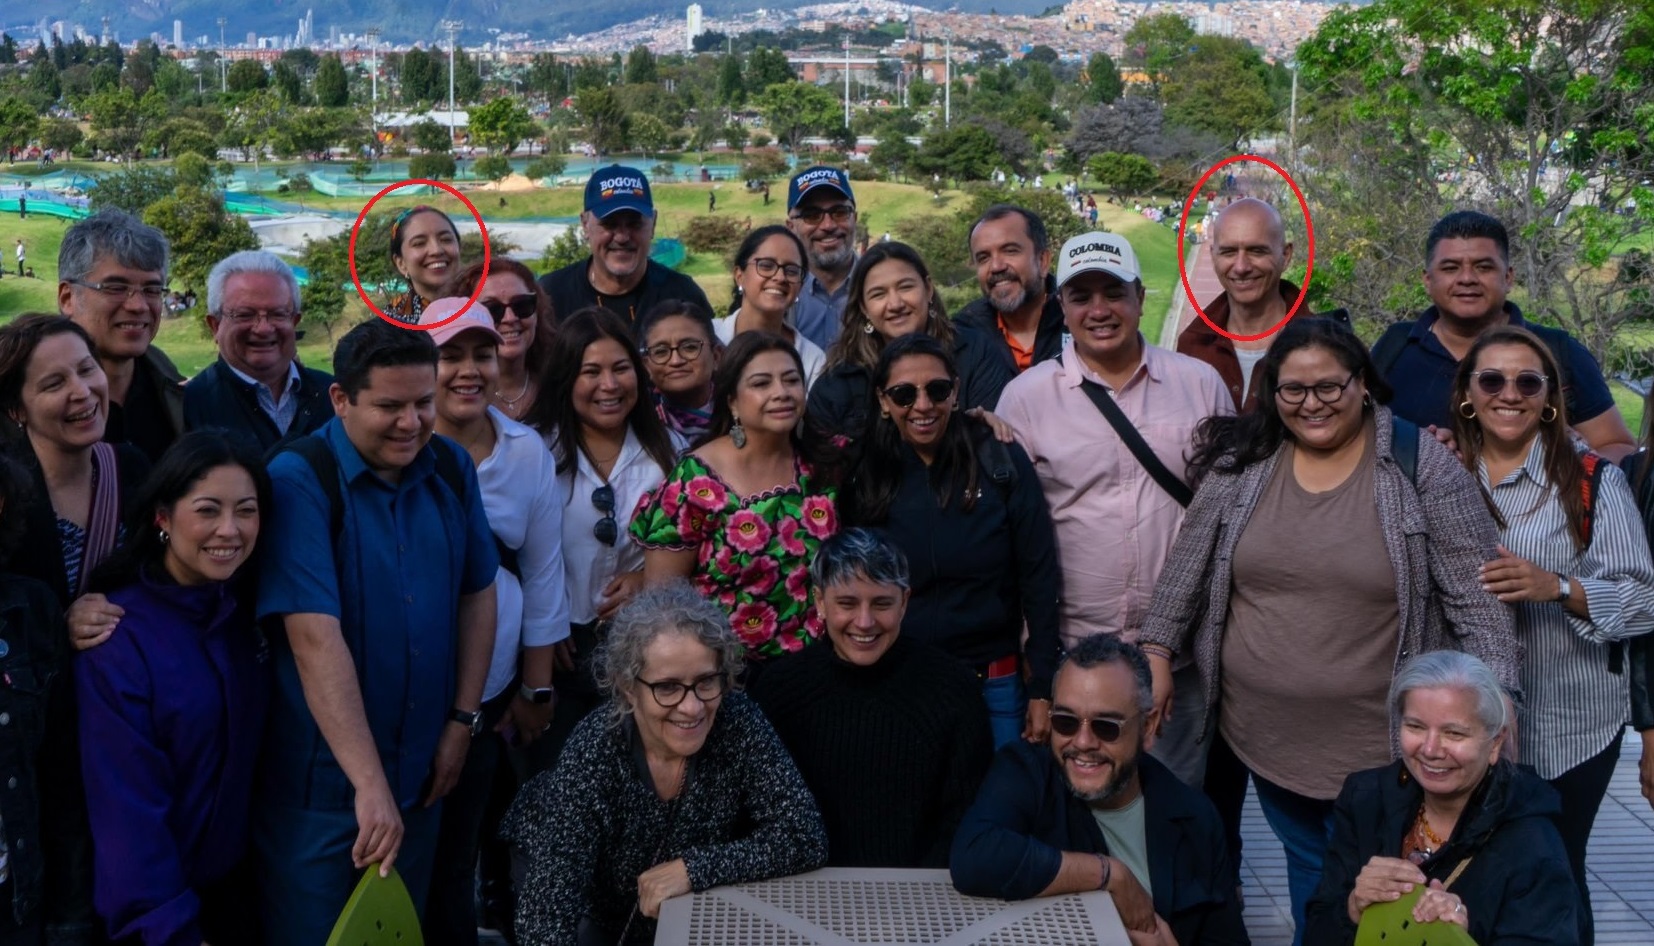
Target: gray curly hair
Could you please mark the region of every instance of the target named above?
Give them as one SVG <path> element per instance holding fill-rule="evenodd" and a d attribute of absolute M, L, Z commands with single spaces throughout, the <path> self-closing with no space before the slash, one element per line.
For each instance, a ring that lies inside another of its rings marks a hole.
<path fill-rule="evenodd" d="M 609 723 L 616 726 L 631 713 L 625 695 L 643 670 L 645 649 L 659 636 L 670 633 L 689 635 L 715 653 L 719 670 L 729 674 L 732 688 L 743 670 L 746 649 L 733 632 L 727 612 L 695 591 L 688 581 L 679 579 L 640 591 L 617 612 L 604 639 L 593 656 L 594 676 L 608 699 Z"/>

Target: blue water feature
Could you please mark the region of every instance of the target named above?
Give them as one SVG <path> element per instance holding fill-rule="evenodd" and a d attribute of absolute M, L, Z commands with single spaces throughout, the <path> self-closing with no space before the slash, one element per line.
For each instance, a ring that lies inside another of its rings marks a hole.
<path fill-rule="evenodd" d="M 657 238 L 652 243 L 651 258 L 657 262 L 674 269 L 684 261 L 687 251 L 681 241 L 673 238 Z M 310 280 L 308 268 L 294 265 L 293 270 L 300 285 L 308 285 Z M 378 287 L 368 286 L 369 291 L 376 289 L 384 291 L 393 287 L 385 286 Z M 354 284 L 346 282 L 342 288 L 354 290 Z"/>

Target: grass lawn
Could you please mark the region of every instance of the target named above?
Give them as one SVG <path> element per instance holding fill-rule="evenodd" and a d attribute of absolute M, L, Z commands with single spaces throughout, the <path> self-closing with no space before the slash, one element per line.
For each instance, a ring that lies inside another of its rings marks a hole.
<path fill-rule="evenodd" d="M 1151 344 L 1157 343 L 1165 319 L 1173 303 L 1183 292 L 1178 268 L 1175 229 L 1152 221 L 1128 209 L 1111 204 L 1099 204 L 1099 229 L 1125 236 L 1131 243 L 1137 255 L 1145 292 L 1141 332 Z"/>
<path fill-rule="evenodd" d="M 14 215 L 0 216 L 0 258 L 5 274 L 0 280 L 0 321 L 6 321 L 20 313 L 34 311 L 56 312 L 57 258 L 62 237 L 70 224 L 67 219 L 37 215 L 22 221 Z M 26 252 L 26 265 L 34 270 L 37 279 L 16 278 L 15 245 L 18 238 L 23 239 Z"/>

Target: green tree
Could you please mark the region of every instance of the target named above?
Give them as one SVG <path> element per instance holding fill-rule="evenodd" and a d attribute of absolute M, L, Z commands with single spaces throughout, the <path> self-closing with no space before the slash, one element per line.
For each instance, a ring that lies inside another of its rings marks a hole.
<path fill-rule="evenodd" d="M 171 168 L 148 164 L 133 164 L 97 176 L 86 194 L 93 209 L 115 208 L 134 214 L 142 214 L 146 208 L 173 192 L 178 183 L 176 172 Z"/>
<path fill-rule="evenodd" d="M 440 67 L 429 53 L 417 47 L 403 54 L 399 65 L 398 76 L 402 104 L 409 106 L 424 102 L 433 102 L 446 96 L 445 62 Z"/>
<path fill-rule="evenodd" d="M 648 47 L 640 44 L 634 47 L 627 56 L 624 75 L 626 84 L 645 84 L 659 82 L 659 72 L 656 57 Z"/>
<path fill-rule="evenodd" d="M 456 176 L 457 170 L 456 164 L 451 154 L 443 153 L 427 153 L 411 157 L 409 164 L 409 175 L 413 178 L 436 180 L 451 180 Z"/>
<path fill-rule="evenodd" d="M 299 263 L 308 272 L 309 281 L 301 290 L 301 310 L 304 315 L 303 326 L 321 328 L 327 336 L 329 347 L 333 345 L 335 333 L 345 319 L 348 302 L 355 297 L 349 265 L 349 233 L 342 233 L 332 238 L 307 241 L 300 254 Z M 358 266 L 365 286 L 369 280 Z M 368 264 L 367 256 L 361 256 L 358 263 Z"/>
<path fill-rule="evenodd" d="M 215 160 L 218 148 L 216 136 L 201 122 L 190 118 L 177 117 L 168 119 L 147 132 L 143 141 L 144 146 L 167 157 L 179 158 L 185 155 L 194 154 L 206 160 Z"/>
<path fill-rule="evenodd" d="M 1162 98 L 1162 85 L 1168 75 L 1188 57 L 1195 35 L 1193 27 L 1182 15 L 1174 13 L 1160 13 L 1138 18 L 1124 36 L 1125 60 L 1128 65 L 1141 69 L 1147 76 L 1155 97 Z"/>
<path fill-rule="evenodd" d="M 588 142 L 601 154 L 611 154 L 625 150 L 628 139 L 628 117 L 613 91 L 606 88 L 585 88 L 575 95 L 574 108 L 585 128 Z"/>
<path fill-rule="evenodd" d="M 806 135 L 821 133 L 842 121 L 840 102 L 829 92 L 819 87 L 798 81 L 792 81 L 770 85 L 758 96 L 757 103 L 765 117 L 767 127 L 791 150 L 796 151 L 800 140 Z"/>
<path fill-rule="evenodd" d="M 163 57 L 156 69 L 154 86 L 168 102 L 176 104 L 194 94 L 197 86 L 195 76 L 179 62 L 169 57 Z"/>
<path fill-rule="evenodd" d="M 475 175 L 490 181 L 499 181 L 511 174 L 512 170 L 509 159 L 503 155 L 497 154 L 489 154 L 479 158 L 474 162 L 473 169 Z"/>
<path fill-rule="evenodd" d="M 669 131 L 664 122 L 654 114 L 649 112 L 637 112 L 629 115 L 628 122 L 631 143 L 646 155 L 652 156 L 660 152 L 667 143 Z"/>
<path fill-rule="evenodd" d="M 511 96 L 501 96 L 468 110 L 470 132 L 474 140 L 496 154 L 509 154 L 523 141 L 537 136 L 539 128 L 521 102 Z"/>
<path fill-rule="evenodd" d="M 452 150 L 452 136 L 448 127 L 428 118 L 413 125 L 408 129 L 408 133 L 416 147 L 427 153 L 446 153 Z"/>
<path fill-rule="evenodd" d="M 76 123 L 61 119 L 48 119 L 39 128 L 39 135 L 42 146 L 60 154 L 69 154 L 80 145 L 83 139 L 83 133 Z"/>
<path fill-rule="evenodd" d="M 784 52 L 778 48 L 761 46 L 753 50 L 746 64 L 746 87 L 750 94 L 760 93 L 772 85 L 794 82 L 797 78 Z"/>
<path fill-rule="evenodd" d="M 242 59 L 230 64 L 226 80 L 228 91 L 232 93 L 247 93 L 267 89 L 269 85 L 269 76 L 260 62 L 250 59 Z"/>
<path fill-rule="evenodd" d="M 303 82 L 296 70 L 286 61 L 278 60 L 272 68 L 270 79 L 272 86 L 288 105 L 303 105 Z"/>
<path fill-rule="evenodd" d="M 1235 147 L 1244 139 L 1268 126 L 1276 110 L 1267 85 L 1268 68 L 1256 50 L 1243 40 L 1226 37 L 1200 36 L 1194 40 L 1194 52 L 1164 81 L 1163 89 L 1166 99 L 1165 118 L 1172 123 L 1216 134 Z"/>
<path fill-rule="evenodd" d="M 373 168 L 371 163 L 364 158 L 358 157 L 351 162 L 348 167 L 348 172 L 353 179 L 359 183 L 365 181 L 368 176 L 372 173 Z"/>
<path fill-rule="evenodd" d="M 208 188 L 213 185 L 213 170 L 207 159 L 200 155 L 192 152 L 182 154 L 175 160 L 173 166 L 177 181 L 181 185 Z"/>
<path fill-rule="evenodd" d="M 324 108 L 337 108 L 349 105 L 349 82 L 341 60 L 337 55 L 330 54 L 321 58 L 320 63 L 317 68 L 314 87 L 317 103 Z"/>
<path fill-rule="evenodd" d="M 233 108 L 227 118 L 226 126 L 220 137 L 221 144 L 242 150 L 247 159 L 258 167 L 265 151 L 271 144 L 283 115 L 283 108 L 275 94 L 266 90 L 260 90 L 249 95 Z"/>
<path fill-rule="evenodd" d="M 985 181 L 1003 161 L 996 138 L 988 129 L 976 124 L 961 124 L 949 129 L 934 131 L 924 138 L 914 162 L 917 169 L 924 174 L 936 174 L 962 181 Z"/>
<path fill-rule="evenodd" d="M 1141 155 L 1107 152 L 1091 157 L 1086 167 L 1089 174 L 1114 195 L 1122 199 L 1148 193 L 1158 181 L 1158 172 L 1154 164 Z"/>
<path fill-rule="evenodd" d="M 542 94 L 555 103 L 566 97 L 569 91 L 568 80 L 568 71 L 563 64 L 558 61 L 555 55 L 548 53 L 534 55 L 524 78 L 525 89 Z"/>
<path fill-rule="evenodd" d="M 731 122 L 723 128 L 723 137 L 727 147 L 731 150 L 738 152 L 744 151 L 750 140 L 750 135 L 746 126 L 739 122 Z"/>
<path fill-rule="evenodd" d="M 720 58 L 717 91 L 717 101 L 727 107 L 738 108 L 746 102 L 747 92 L 740 56 L 727 55 Z"/>
<path fill-rule="evenodd" d="M 83 103 L 83 109 L 91 118 L 93 146 L 113 154 L 124 155 L 132 153 L 142 141 L 146 133 L 165 118 L 168 108 L 159 93 L 152 91 L 139 100 L 130 87 L 121 87 L 90 95 Z"/>
<path fill-rule="evenodd" d="M 550 178 L 554 178 L 563 173 L 567 166 L 567 158 L 561 154 L 552 154 L 548 153 L 530 162 L 524 169 L 524 173 L 529 179 L 537 181 Z"/>
<path fill-rule="evenodd" d="M 539 261 L 539 269 L 543 272 L 554 271 L 585 259 L 588 253 L 581 236 L 580 228 L 569 226 L 549 244 L 545 248 Z"/>
<path fill-rule="evenodd" d="M 1107 104 L 1119 99 L 1123 93 L 1123 82 L 1117 65 L 1111 56 L 1105 52 L 1096 52 L 1089 58 L 1085 71 L 1085 100 L 1092 104 Z"/>
<path fill-rule="evenodd" d="M 0 149 L 23 148 L 33 139 L 40 125 L 40 120 L 34 107 L 16 96 L 8 96 L 0 99 Z"/>
<path fill-rule="evenodd" d="M 918 152 L 917 147 L 910 142 L 905 135 L 898 133 L 890 133 L 880 138 L 877 144 L 869 154 L 869 163 L 892 178 L 903 178 L 911 168 Z"/>

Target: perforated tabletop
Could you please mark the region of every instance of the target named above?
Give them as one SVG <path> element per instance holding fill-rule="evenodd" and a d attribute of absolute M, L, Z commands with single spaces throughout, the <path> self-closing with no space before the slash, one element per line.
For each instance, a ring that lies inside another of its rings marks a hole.
<path fill-rule="evenodd" d="M 655 946 L 1077 946 L 1127 946 L 1128 938 L 1109 895 L 1095 892 L 1012 902 L 963 896 L 954 890 L 947 871 L 829 868 L 797 876 L 720 888 L 669 900 L 662 905 Z"/>

